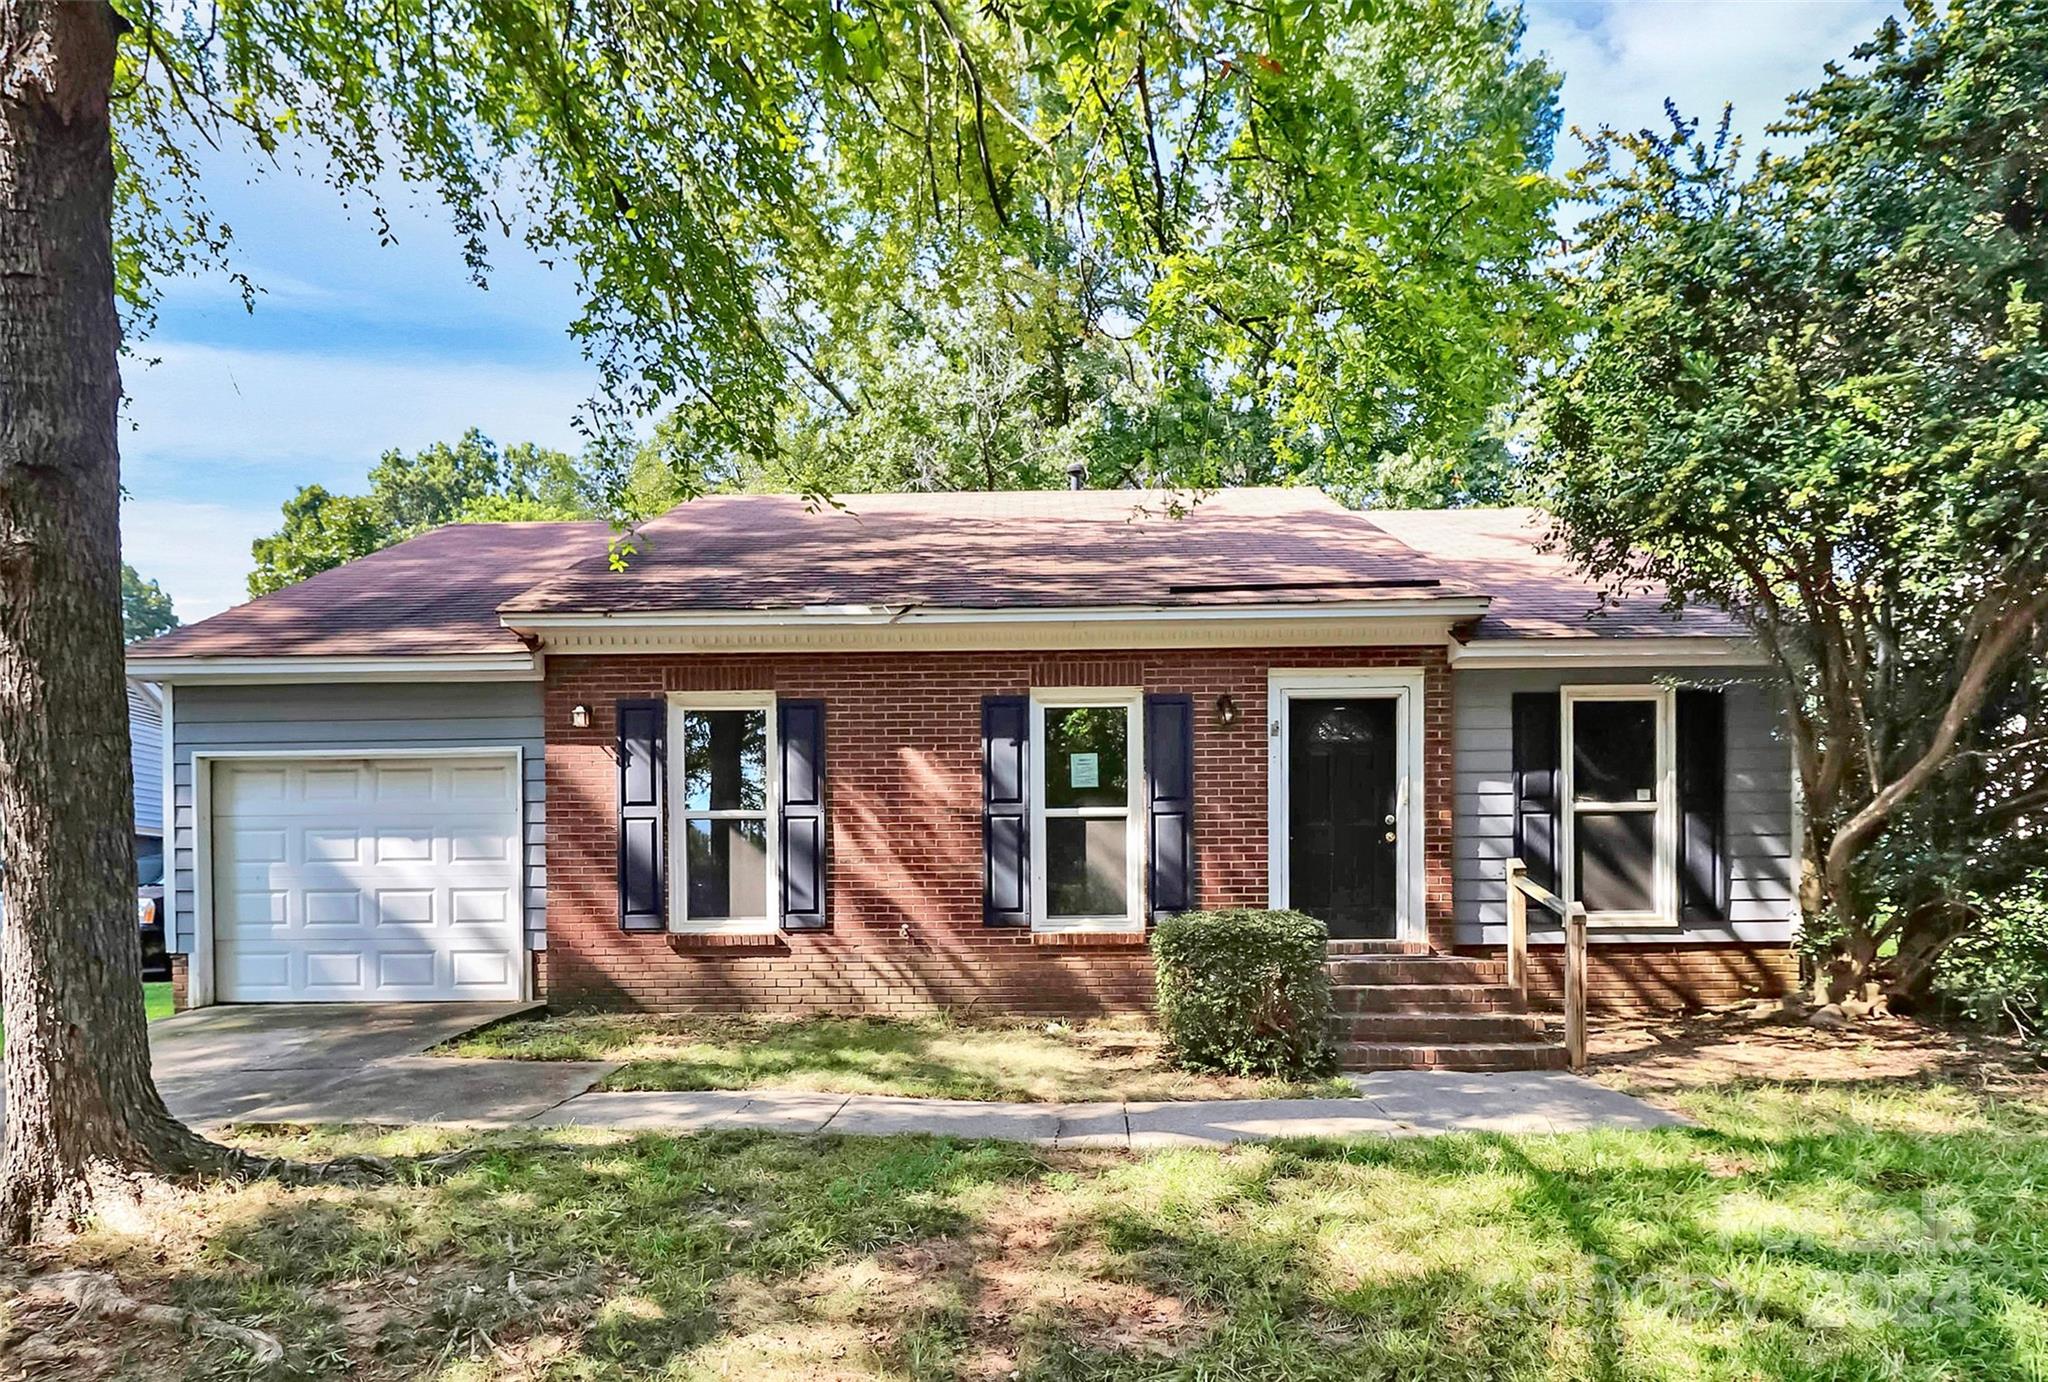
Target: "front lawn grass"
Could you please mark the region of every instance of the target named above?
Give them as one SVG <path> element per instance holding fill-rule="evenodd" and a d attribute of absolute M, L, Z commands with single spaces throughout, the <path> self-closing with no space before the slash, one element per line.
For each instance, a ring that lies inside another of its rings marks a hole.
<path fill-rule="evenodd" d="M 1275 1097 L 1347 1096 L 1355 1092 L 1340 1079 L 1244 1079 L 1188 1073 L 1169 1065 L 1157 1030 L 1134 1021 L 1069 1024 L 819 1017 L 799 1020 L 623 1015 L 571 1015 L 498 1024 L 440 1049 L 447 1055 L 543 1060 L 616 1060 L 626 1062 L 600 1086 L 612 1090 L 693 1090 L 770 1088 L 982 1100 L 1070 1102 Z"/>
<path fill-rule="evenodd" d="M 274 1376 L 479 1379 L 692 1377 L 1138 1379 L 2023 1378 L 2048 1368 L 2048 1115 L 1950 1088 L 1767 1086 L 1682 1095 L 1702 1127 L 1568 1136 L 1315 1141 L 1152 1154 L 1052 1152 L 1011 1144 L 719 1133 L 681 1139 L 583 1131 L 472 1136 L 442 1131 L 245 1133 L 245 1145 L 302 1159 L 371 1152 L 395 1164 L 387 1182 L 286 1187 L 274 1181 L 177 1191 L 38 1261 L 110 1269 L 128 1292 L 276 1333 L 288 1350 Z M 11 1359 L 61 1358 L 65 1376 L 247 1373 L 234 1344 L 132 1324 L 94 1325 L 63 1309 L 5 1305 Z M 0 1300 L 21 1299 L 19 1278 L 0 1281 Z"/>

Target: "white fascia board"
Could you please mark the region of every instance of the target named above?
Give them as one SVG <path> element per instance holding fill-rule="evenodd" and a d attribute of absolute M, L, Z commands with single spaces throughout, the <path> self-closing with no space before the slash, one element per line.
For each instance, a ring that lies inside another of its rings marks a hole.
<path fill-rule="evenodd" d="M 1449 658 L 1452 668 L 1469 670 L 1554 668 L 1564 666 L 1648 668 L 1687 666 L 1767 667 L 1773 665 L 1757 644 L 1748 638 L 1679 635 L 1619 636 L 1537 637 L 1487 640 L 1452 646 Z"/>
<path fill-rule="evenodd" d="M 1101 608 L 1048 610 L 734 611 L 632 615 L 505 616 L 507 624 L 541 641 L 549 651 L 589 655 L 632 653 L 1083 650 L 1192 647 L 1445 645 L 1452 625 L 1483 612 L 1483 600 L 1459 599 L 1355 602 L 1344 605 L 1171 608 Z"/>
<path fill-rule="evenodd" d="M 397 657 L 330 657 L 326 656 L 130 658 L 127 665 L 128 676 L 170 685 L 247 683 L 394 682 L 440 681 L 467 682 L 539 680 L 542 672 L 538 655 L 525 653 Z"/>
<path fill-rule="evenodd" d="M 789 610 L 722 610 L 651 612 L 502 612 L 502 622 L 509 630 L 544 635 L 549 631 L 593 628 L 664 630 L 962 625 L 990 625 L 1152 622 L 1205 623 L 1251 620 L 1312 620 L 1432 617 L 1455 621 L 1483 616 L 1490 602 L 1487 597 L 1440 597 L 1279 605 L 1160 606 L 1148 605 L 985 609 L 932 607 L 818 606 Z"/>

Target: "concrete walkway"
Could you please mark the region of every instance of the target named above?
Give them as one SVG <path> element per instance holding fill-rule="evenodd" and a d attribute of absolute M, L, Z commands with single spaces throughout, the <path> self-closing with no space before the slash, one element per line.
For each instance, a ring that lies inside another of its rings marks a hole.
<path fill-rule="evenodd" d="M 1066 1104 L 977 1102 L 791 1091 L 593 1092 L 615 1063 L 467 1060 L 423 1054 L 444 1041 L 537 1004 L 217 1006 L 161 1020 L 150 1031 L 156 1077 L 174 1114 L 205 1128 L 237 1123 L 423 1124 L 485 1128 L 592 1127 L 684 1133 L 721 1129 L 867 1135 L 918 1133 L 1013 1140 L 1057 1147 L 1147 1148 L 1220 1145 L 1281 1137 L 1409 1136 L 1458 1131 L 1537 1133 L 1666 1126 L 1682 1119 L 1563 1071 L 1472 1074 L 1400 1071 L 1350 1075 L 1357 1098 Z"/>
<path fill-rule="evenodd" d="M 999 1103 L 776 1091 L 606 1092 L 581 1094 L 534 1121 L 538 1124 L 684 1133 L 721 1129 L 754 1129 L 817 1134 L 940 1134 L 965 1138 L 997 1138 L 1057 1147 L 1151 1148 L 1220 1145 L 1285 1137 L 1411 1136 L 1460 1131 L 1544 1133 L 1679 1125 L 1684 1120 L 1640 1101 L 1562 1071 L 1470 1075 L 1399 1071 L 1350 1077 L 1361 1093 L 1353 1099 L 1265 1100 L 1073 1104 Z"/>
<path fill-rule="evenodd" d="M 429 1124 L 478 1128 L 581 1127 L 683 1134 L 736 1128 L 806 1134 L 926 1134 L 1011 1140 L 1055 1147 L 1153 1148 L 1228 1144 L 1282 1137 L 1412 1136 L 1459 1131 L 1539 1133 L 1666 1126 L 1683 1121 L 1640 1101 L 1563 1072 L 1461 1075 L 1406 1071 L 1356 1076 L 1357 1098 L 1064 1104 L 988 1102 L 784 1091 L 597 1092 L 594 1088 L 615 1066 L 596 1062 L 534 1062 L 414 1056 L 380 1060 L 349 1077 L 243 1111 L 233 1122 Z"/>

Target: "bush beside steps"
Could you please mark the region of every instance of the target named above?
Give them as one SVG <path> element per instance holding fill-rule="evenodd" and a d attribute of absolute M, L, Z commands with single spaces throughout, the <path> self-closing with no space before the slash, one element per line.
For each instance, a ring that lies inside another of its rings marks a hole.
<path fill-rule="evenodd" d="M 1334 1063 L 1330 1039 L 1330 986 L 1325 964 L 1328 935 L 1324 922 L 1292 910 L 1227 909 L 1184 913 L 1159 922 L 1152 937 L 1158 1017 L 1176 1060 L 1186 1068 L 1247 1076 L 1302 1076 L 1326 1072 Z"/>

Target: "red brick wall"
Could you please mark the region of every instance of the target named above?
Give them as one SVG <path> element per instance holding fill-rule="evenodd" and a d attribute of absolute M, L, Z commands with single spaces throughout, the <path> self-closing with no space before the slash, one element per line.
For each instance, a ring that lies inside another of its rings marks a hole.
<path fill-rule="evenodd" d="M 1263 905 L 1266 898 L 1266 680 L 1269 668 L 1425 668 L 1426 921 L 1446 949 L 1452 931 L 1450 689 L 1441 647 L 1060 653 L 981 653 L 548 657 L 546 688 L 549 906 L 544 996 L 557 1005 L 689 1009 L 922 1011 L 943 1008 L 1040 1013 L 1083 1013 L 1141 1008 L 1150 1002 L 1150 957 L 1138 946 L 1062 946 L 982 926 L 981 698 L 1055 686 L 1128 686 L 1195 697 L 1196 885 L 1201 905 Z M 826 702 L 830 931 L 741 948 L 617 930 L 615 701 L 687 691 L 763 691 Z M 1235 698 L 1241 717 L 1230 729 L 1218 724 L 1212 706 L 1224 692 Z M 591 708 L 588 729 L 569 723 L 578 702 Z"/>
<path fill-rule="evenodd" d="M 1593 1012 L 1626 1013 L 1712 1007 L 1756 997 L 1775 998 L 1798 988 L 1799 957 L 1789 946 L 1753 946 L 1736 943 L 1677 945 L 1645 944 L 1601 945 L 1588 944 L 1587 1007 Z M 1531 946 L 1530 994 L 1533 1002 L 1561 1005 L 1563 989 L 1561 946 Z M 1500 956 L 1503 947 L 1466 947 L 1461 953 Z"/>
<path fill-rule="evenodd" d="M 169 956 L 173 1011 L 185 1011 L 189 1006 L 189 957 L 183 954 L 174 953 Z"/>

